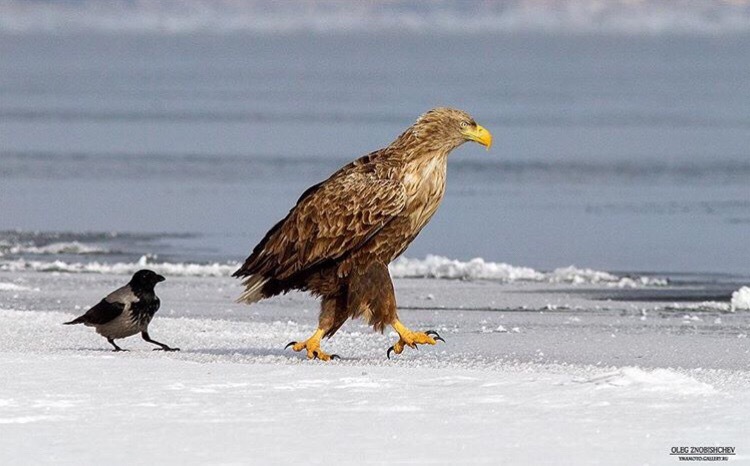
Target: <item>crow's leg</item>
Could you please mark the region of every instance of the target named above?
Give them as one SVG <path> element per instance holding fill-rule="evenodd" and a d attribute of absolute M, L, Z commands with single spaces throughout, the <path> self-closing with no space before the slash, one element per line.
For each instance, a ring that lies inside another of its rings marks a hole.
<path fill-rule="evenodd" d="M 154 351 L 160 351 L 158 350 L 169 351 L 180 351 L 180 349 L 178 348 L 169 347 L 168 345 L 161 343 L 150 338 L 150 337 L 147 331 L 143 331 L 142 334 L 142 338 L 146 341 L 157 345 L 161 347 L 159 348 L 155 348 Z"/>
<path fill-rule="evenodd" d="M 107 340 L 114 348 L 113 352 L 114 352 L 129 351 L 118 346 L 112 338 L 107 338 Z"/>

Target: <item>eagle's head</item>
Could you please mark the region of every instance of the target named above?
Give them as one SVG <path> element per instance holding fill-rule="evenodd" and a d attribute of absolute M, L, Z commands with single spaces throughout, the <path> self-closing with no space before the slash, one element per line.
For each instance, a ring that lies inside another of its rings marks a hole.
<path fill-rule="evenodd" d="M 492 136 L 490 132 L 480 125 L 467 113 L 461 110 L 445 107 L 439 107 L 431 110 L 422 115 L 411 128 L 414 137 L 422 143 L 431 146 L 431 148 L 449 151 L 468 141 L 474 141 L 484 146 L 489 150 L 492 143 Z"/>

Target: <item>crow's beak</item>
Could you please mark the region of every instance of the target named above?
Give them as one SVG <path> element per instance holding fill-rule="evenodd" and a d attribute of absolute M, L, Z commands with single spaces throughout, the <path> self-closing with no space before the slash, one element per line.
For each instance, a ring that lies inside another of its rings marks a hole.
<path fill-rule="evenodd" d="M 157 275 L 156 278 L 156 283 L 161 282 L 166 280 L 164 276 L 160 275 Z"/>

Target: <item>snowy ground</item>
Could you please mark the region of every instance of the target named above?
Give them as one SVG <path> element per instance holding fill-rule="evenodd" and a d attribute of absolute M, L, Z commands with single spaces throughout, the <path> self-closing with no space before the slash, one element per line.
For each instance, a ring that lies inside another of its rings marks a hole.
<path fill-rule="evenodd" d="M 87 328 L 60 325 L 129 279 L 124 275 L 74 273 L 0 272 L 0 464 L 197 464 L 353 464 L 671 464 L 680 462 L 669 450 L 682 446 L 735 446 L 730 462 L 750 462 L 750 341 L 750 312 L 727 312 L 728 304 L 690 302 L 687 291 L 665 286 L 624 290 L 605 284 L 508 283 L 399 278 L 396 285 L 403 320 L 414 329 L 437 329 L 448 342 L 386 359 L 385 350 L 395 339 L 393 334 L 378 335 L 356 322 L 348 323 L 324 348 L 343 357 L 334 363 L 310 362 L 282 347 L 289 341 L 304 338 L 315 328 L 318 304 L 299 293 L 246 307 L 232 303 L 239 292 L 238 283 L 226 277 L 171 277 L 156 289 L 164 305 L 151 326 L 152 338 L 183 348 L 180 353 L 157 353 L 135 336 L 120 343 L 131 352 L 112 354 L 105 340 Z"/>

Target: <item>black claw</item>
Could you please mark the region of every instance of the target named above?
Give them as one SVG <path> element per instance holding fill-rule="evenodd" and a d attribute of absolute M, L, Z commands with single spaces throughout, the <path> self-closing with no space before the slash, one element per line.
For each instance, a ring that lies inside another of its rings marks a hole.
<path fill-rule="evenodd" d="M 335 354 L 333 354 L 330 356 L 331 360 L 341 359 L 339 355 Z"/>
<path fill-rule="evenodd" d="M 290 342 L 286 345 L 284 349 L 290 348 L 289 347 L 297 344 L 297 342 L 296 341 L 292 341 Z"/>
<path fill-rule="evenodd" d="M 436 340 L 445 342 L 445 341 L 436 331 L 432 330 L 429 330 L 423 333 L 427 334 L 425 335 L 431 336 Z"/>
<path fill-rule="evenodd" d="M 313 353 L 314 359 L 318 359 L 318 353 L 317 351 L 313 351 Z"/>
<path fill-rule="evenodd" d="M 390 359 L 390 354 L 393 350 L 394 352 L 394 346 L 391 346 L 387 351 L 387 358 Z"/>

